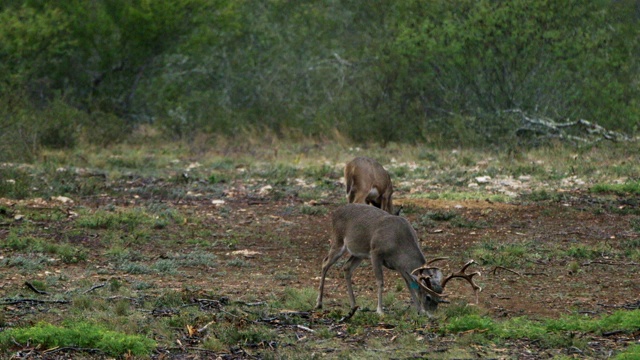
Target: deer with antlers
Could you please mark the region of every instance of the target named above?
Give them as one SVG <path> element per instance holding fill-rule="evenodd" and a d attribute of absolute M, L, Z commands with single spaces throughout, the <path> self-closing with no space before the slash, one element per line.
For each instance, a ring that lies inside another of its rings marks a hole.
<path fill-rule="evenodd" d="M 415 230 L 405 218 L 392 215 L 376 207 L 360 204 L 348 204 L 335 211 L 332 215 L 332 238 L 329 252 L 323 262 L 316 307 L 322 309 L 323 291 L 326 274 L 333 264 L 346 252 L 351 255 L 343 267 L 351 308 L 356 309 L 356 302 L 352 287 L 352 273 L 364 259 L 370 259 L 377 284 L 377 313 L 383 315 L 382 301 L 383 281 L 383 266 L 400 273 L 409 289 L 412 300 L 419 313 L 430 314 L 437 309 L 438 303 L 443 302 L 443 292 L 448 281 L 454 278 L 462 278 L 468 281 L 474 289 L 476 297 L 481 288 L 471 279 L 480 272 L 465 274 L 466 269 L 475 261 L 468 261 L 460 271 L 443 278 L 442 270 L 431 264 L 445 258 L 438 258 L 427 262 L 420 248 Z"/>

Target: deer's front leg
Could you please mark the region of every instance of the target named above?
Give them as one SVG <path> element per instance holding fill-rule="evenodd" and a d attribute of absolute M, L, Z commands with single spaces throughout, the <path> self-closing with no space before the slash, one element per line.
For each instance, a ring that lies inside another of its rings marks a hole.
<path fill-rule="evenodd" d="M 376 280 L 377 286 L 377 299 L 378 303 L 376 312 L 380 315 L 384 315 L 382 303 L 383 303 L 382 299 L 382 295 L 384 284 L 382 263 L 381 259 L 377 256 L 372 254 L 371 258 L 371 262 Z"/>

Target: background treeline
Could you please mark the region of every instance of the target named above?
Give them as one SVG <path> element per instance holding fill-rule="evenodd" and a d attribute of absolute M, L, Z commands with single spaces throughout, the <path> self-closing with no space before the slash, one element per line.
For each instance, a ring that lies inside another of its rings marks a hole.
<path fill-rule="evenodd" d="M 0 5 L 0 160 L 33 158 L 42 147 L 69 148 L 81 142 L 102 145 L 125 140 L 135 126 L 150 124 L 169 138 L 190 138 L 199 133 L 235 135 L 244 131 L 267 130 L 282 136 L 343 136 L 357 142 L 419 142 L 430 144 L 496 145 L 513 137 L 521 119 L 507 110 L 520 109 L 529 114 L 561 120 L 584 118 L 614 130 L 634 134 L 640 118 L 640 4 L 634 0 L 509 0 L 383 0 L 377 1 L 199 0 L 4 0 Z"/>

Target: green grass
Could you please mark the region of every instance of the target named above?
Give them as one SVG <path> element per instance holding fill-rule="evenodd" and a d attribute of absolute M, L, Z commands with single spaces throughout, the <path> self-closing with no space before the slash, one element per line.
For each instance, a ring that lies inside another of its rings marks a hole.
<path fill-rule="evenodd" d="M 619 195 L 635 195 L 640 194 L 640 182 L 636 181 L 631 181 L 620 184 L 614 184 L 602 183 L 596 184 L 589 189 L 593 193 L 613 193 Z"/>
<path fill-rule="evenodd" d="M 250 258 L 223 255 L 234 249 L 252 248 L 257 237 L 283 252 L 304 244 L 291 229 L 304 228 L 313 216 L 325 216 L 330 209 L 345 202 L 343 187 L 339 183 L 343 161 L 357 154 L 374 156 L 389 166 L 395 184 L 416 179 L 416 185 L 404 183 L 396 189 L 401 198 L 426 198 L 452 201 L 539 202 L 570 200 L 574 193 L 564 191 L 561 181 L 569 174 L 606 186 L 582 186 L 592 191 L 590 196 L 609 201 L 619 194 L 633 201 L 638 185 L 631 180 L 618 186 L 619 177 L 634 178 L 634 167 L 623 163 L 622 149 L 592 152 L 560 147 L 549 150 L 528 150 L 510 157 L 490 151 L 429 149 L 391 144 L 385 149 L 371 147 L 363 151 L 330 145 L 301 157 L 299 147 L 282 144 L 276 159 L 260 154 L 259 143 L 250 155 L 211 144 L 211 152 L 191 153 L 188 146 L 140 144 L 50 156 L 47 164 L 0 166 L 0 198 L 6 198 L 0 207 L 0 248 L 3 253 L 0 265 L 53 295 L 35 295 L 19 283 L 6 287 L 6 297 L 70 300 L 69 304 L 14 306 L 0 308 L 0 358 L 21 347 L 7 341 L 8 334 L 30 333 L 33 338 L 20 343 L 45 349 L 53 345 L 45 333 L 67 342 L 57 346 L 80 346 L 67 341 L 77 336 L 104 333 L 114 344 L 83 343 L 86 347 L 100 349 L 109 357 L 126 358 L 131 342 L 142 341 L 146 348 L 131 355 L 147 358 L 156 346 L 144 334 L 151 334 L 161 348 L 176 347 L 176 339 L 184 340 L 187 326 L 197 328 L 213 322 L 190 346 L 223 353 L 242 348 L 259 358 L 469 358 L 476 355 L 467 349 L 481 349 L 486 357 L 500 357 L 491 348 L 510 348 L 513 339 L 532 348 L 548 348 L 556 355 L 573 346 L 589 352 L 584 340 L 610 330 L 637 331 L 638 311 L 618 312 L 597 317 L 578 315 L 555 318 L 498 318 L 462 301 L 441 305 L 434 319 L 418 315 L 410 303 L 404 281 L 386 281 L 384 295 L 385 317 L 375 314 L 376 298 L 362 295 L 362 290 L 376 288 L 370 273 L 356 278 L 355 287 L 359 310 L 347 323 L 336 323 L 349 312 L 348 297 L 327 285 L 324 311 L 312 311 L 318 291 L 314 287 L 298 286 L 303 280 L 297 266 L 317 266 L 304 262 L 284 263 L 269 275 L 274 282 L 273 291 L 253 292 L 251 288 L 224 294 L 219 274 L 239 273 L 249 276 L 260 271 L 258 261 L 270 261 L 271 254 Z M 616 240 L 598 246 L 574 241 L 554 243 L 516 236 L 507 226 L 508 236 L 475 240 L 459 251 L 488 268 L 499 265 L 518 271 L 547 260 L 559 271 L 588 272 L 582 263 L 605 256 L 619 262 L 640 261 L 639 241 L 633 236 L 616 236 Z M 456 211 L 430 209 L 408 202 L 402 214 L 420 226 L 445 226 L 454 232 L 492 226 L 489 222 L 469 220 Z M 519 198 L 486 187 L 468 188 L 469 181 L 486 174 L 492 177 L 528 175 Z M 246 194 L 246 196 L 287 202 L 273 214 L 288 221 L 276 221 L 255 210 L 264 204 L 238 209 Z M 603 207 L 600 212 L 628 217 L 629 222 L 619 229 L 620 233 L 640 234 L 640 217 Z M 613 355 L 618 359 L 638 358 L 640 349 L 636 344 Z M 230 298 L 222 307 L 208 307 L 194 300 Z M 83 166 L 104 176 L 78 177 L 75 166 Z M 61 195 L 72 197 L 76 204 L 62 205 L 49 197 Z M 542 216 L 555 216 L 567 209 L 550 206 Z M 326 199 L 330 206 L 308 206 L 304 202 Z M 210 199 L 226 199 L 224 206 L 212 206 Z M 272 192 L 256 195 L 266 184 L 272 186 Z M 196 161 L 186 180 L 180 175 Z M 331 274 L 343 286 L 341 271 Z M 154 310 L 167 310 L 166 315 L 152 315 Z M 265 303 L 259 306 L 245 304 L 252 301 Z M 438 340 L 446 339 L 446 352 Z M 24 215 L 24 220 L 14 220 L 16 214 Z M 303 330 L 296 325 L 306 326 L 315 332 Z M 83 335 L 70 332 L 82 328 Z M 86 293 L 92 286 L 106 284 Z M 574 161 L 575 152 L 583 162 Z"/>
<path fill-rule="evenodd" d="M 80 262 L 85 261 L 87 257 L 87 253 L 86 249 L 65 243 L 55 243 L 48 239 L 35 237 L 29 234 L 29 229 L 12 228 L 5 241 L 0 247 L 6 248 L 17 252 L 33 254 L 34 253 L 49 254 L 58 256 L 63 263 L 68 264 L 74 264 Z M 12 266 L 17 266 L 18 261 L 13 261 Z"/>
<path fill-rule="evenodd" d="M 640 309 L 631 311 L 617 311 L 610 315 L 605 315 L 598 317 L 590 317 L 583 315 L 577 315 L 565 316 L 558 319 L 550 319 L 532 320 L 525 317 L 517 317 L 502 321 L 497 321 L 489 317 L 473 314 L 454 317 L 448 320 L 442 329 L 446 333 L 457 333 L 475 330 L 483 331 L 486 336 L 502 339 L 527 339 L 541 342 L 545 346 L 549 347 L 568 346 L 573 344 L 573 337 L 572 332 L 589 333 L 599 335 L 608 331 L 619 330 L 625 332 L 632 332 L 637 330 L 640 323 Z"/>
<path fill-rule="evenodd" d="M 503 243 L 492 240 L 487 240 L 476 245 L 470 249 L 470 257 L 484 265 L 488 265 L 510 267 L 523 267 L 528 263 L 541 257 L 541 249 L 538 249 L 534 243 L 524 242 Z"/>
<path fill-rule="evenodd" d="M 613 359 L 616 360 L 635 360 L 640 359 L 640 345 L 631 345 L 621 353 L 614 356 Z"/>
<path fill-rule="evenodd" d="M 102 326 L 86 323 L 72 323 L 60 326 L 44 323 L 39 323 L 31 327 L 8 329 L 0 333 L 0 343 L 5 348 L 14 347 L 15 343 L 37 345 L 47 348 L 62 347 L 77 347 L 87 349 L 97 349 L 110 356 L 123 356 L 129 353 L 138 356 L 149 355 L 156 346 L 155 340 L 139 335 L 129 335 L 106 329 Z"/>
<path fill-rule="evenodd" d="M 121 229 L 130 231 L 141 225 L 150 224 L 154 223 L 153 217 L 140 209 L 129 209 L 118 212 L 102 210 L 91 213 L 86 211 L 81 213 L 81 214 L 77 221 L 79 226 L 91 229 Z"/>
<path fill-rule="evenodd" d="M 484 192 L 479 192 L 475 191 L 471 192 L 453 191 L 445 191 L 433 192 L 422 194 L 412 194 L 407 197 L 412 198 L 425 198 L 435 200 L 463 201 L 476 200 L 497 202 L 506 203 L 513 199 L 509 196 L 504 194 L 496 194 Z"/>
<path fill-rule="evenodd" d="M 303 205 L 300 207 L 300 211 L 302 214 L 315 216 L 316 215 L 324 215 L 328 213 L 328 209 L 326 207 L 322 206 L 317 206 Z"/>

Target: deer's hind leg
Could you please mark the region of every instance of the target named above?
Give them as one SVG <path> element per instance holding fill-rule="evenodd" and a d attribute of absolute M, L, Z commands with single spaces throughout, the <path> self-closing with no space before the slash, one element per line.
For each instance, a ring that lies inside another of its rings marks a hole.
<path fill-rule="evenodd" d="M 356 305 L 355 297 L 352 286 L 352 275 L 354 270 L 359 266 L 363 259 L 351 256 L 347 261 L 343 267 L 348 292 L 349 296 L 351 309 L 355 309 Z"/>
<path fill-rule="evenodd" d="M 323 289 L 326 275 L 328 271 L 339 258 L 343 255 L 346 250 L 346 246 L 344 245 L 341 247 L 334 247 L 332 246 L 327 257 L 324 258 L 323 263 L 320 282 L 319 287 L 319 293 L 317 298 L 316 307 L 318 309 L 322 308 Z"/>

